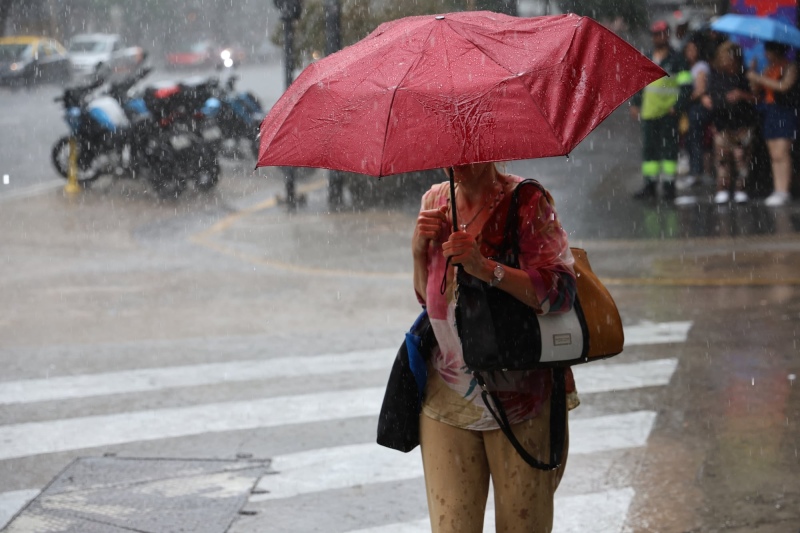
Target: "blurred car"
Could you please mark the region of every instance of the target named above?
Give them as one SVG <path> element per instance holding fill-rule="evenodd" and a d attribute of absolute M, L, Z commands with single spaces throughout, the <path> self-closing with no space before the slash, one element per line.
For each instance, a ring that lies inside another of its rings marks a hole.
<path fill-rule="evenodd" d="M 178 47 L 175 51 L 167 53 L 166 58 L 166 63 L 168 67 L 173 68 L 211 67 L 218 61 L 219 53 L 218 47 L 211 40 L 203 40 L 191 43 L 188 43 Z"/>
<path fill-rule="evenodd" d="M 144 57 L 143 50 L 139 47 L 126 47 L 121 37 L 115 34 L 93 33 L 95 34 L 80 34 L 75 36 L 70 40 L 68 53 L 73 66 L 74 73 L 78 76 L 86 76 L 93 75 L 106 78 L 115 73 L 129 73 L 142 63 Z"/>
<path fill-rule="evenodd" d="M 55 40 L 47 37 L 28 36 L 0 37 L 0 84 L 7 85 L 19 85 L 30 86 L 38 82 L 52 82 L 64 84 L 69 82 L 72 76 L 72 67 L 66 51 L 62 45 Z"/>
<path fill-rule="evenodd" d="M 223 67 L 228 67 L 237 66 L 245 63 L 247 59 L 247 54 L 243 47 L 232 43 L 228 45 L 221 47 L 219 53 L 219 59 Z"/>

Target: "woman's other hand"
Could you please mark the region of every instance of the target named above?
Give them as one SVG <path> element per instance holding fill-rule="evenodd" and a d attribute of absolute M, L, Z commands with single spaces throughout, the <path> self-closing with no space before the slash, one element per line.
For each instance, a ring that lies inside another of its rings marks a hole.
<path fill-rule="evenodd" d="M 707 94 L 706 94 L 702 96 L 701 97 L 700 102 L 705 108 L 709 110 L 713 109 L 713 101 L 711 97 Z"/>
<path fill-rule="evenodd" d="M 476 277 L 483 278 L 487 269 L 487 264 L 488 260 L 481 254 L 479 245 L 474 236 L 464 231 L 459 231 L 451 234 L 447 242 L 442 245 L 443 254 L 445 258 L 450 258 L 452 264 L 457 264 L 462 266 L 466 272 Z"/>
<path fill-rule="evenodd" d="M 447 223 L 447 207 L 443 206 L 437 209 L 423 210 L 419 214 L 412 239 L 412 252 L 415 257 L 426 257 L 430 243 L 440 240 L 442 232 L 443 225 Z"/>
<path fill-rule="evenodd" d="M 726 101 L 730 103 L 735 103 L 742 100 L 746 100 L 750 96 L 746 92 L 739 89 L 734 89 L 726 93 Z"/>

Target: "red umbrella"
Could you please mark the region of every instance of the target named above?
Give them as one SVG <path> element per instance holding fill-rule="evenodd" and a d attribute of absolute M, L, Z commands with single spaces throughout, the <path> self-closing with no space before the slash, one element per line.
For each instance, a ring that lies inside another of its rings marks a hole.
<path fill-rule="evenodd" d="M 385 23 L 361 41 L 307 67 L 262 121 L 258 166 L 300 166 L 336 169 L 378 176 L 471 163 L 535 158 L 567 154 L 615 109 L 644 86 L 667 74 L 619 37 L 589 18 L 572 15 L 520 18 L 485 11 L 410 17 Z"/>

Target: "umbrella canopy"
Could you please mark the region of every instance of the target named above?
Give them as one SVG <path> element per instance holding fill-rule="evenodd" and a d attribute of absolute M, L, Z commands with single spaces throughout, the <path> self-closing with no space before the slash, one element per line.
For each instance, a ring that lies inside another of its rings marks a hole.
<path fill-rule="evenodd" d="M 534 158 L 567 154 L 617 107 L 650 82 L 665 76 L 665 72 L 620 38 L 591 19 L 574 15 L 520 18 L 488 12 L 461 12 L 443 15 L 416 16 L 385 23 L 360 42 L 310 65 L 287 90 L 262 122 L 258 166 L 303 166 L 336 169 L 378 176 L 471 163 Z"/>
<path fill-rule="evenodd" d="M 722 16 L 711 24 L 711 29 L 720 32 L 765 41 L 772 41 L 795 47 L 800 49 L 800 30 L 793 26 L 777 19 L 747 15 L 728 14 Z"/>

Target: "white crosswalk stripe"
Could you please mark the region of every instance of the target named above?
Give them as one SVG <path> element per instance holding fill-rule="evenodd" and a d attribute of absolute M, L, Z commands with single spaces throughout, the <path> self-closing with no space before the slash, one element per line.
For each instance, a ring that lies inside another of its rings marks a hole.
<path fill-rule="evenodd" d="M 200 437 L 214 433 L 272 428 L 276 431 L 302 424 L 312 425 L 363 417 L 377 417 L 386 384 L 369 382 L 347 390 L 299 390 L 292 394 L 241 401 L 204 402 L 201 391 L 194 396 L 200 400 L 183 407 L 136 410 L 135 403 L 125 412 L 0 425 L 0 461 L 9 461 L 46 454 L 94 454 L 103 447 L 180 437 Z M 83 399 L 124 393 L 137 394 L 212 386 L 227 383 L 297 378 L 297 389 L 314 382 L 313 376 L 384 370 L 386 376 L 397 349 L 379 349 L 337 354 L 236 361 L 0 382 L 0 403 L 7 410 L 43 402 L 79 402 Z M 279 455 L 271 459 L 275 474 L 263 477 L 249 503 L 254 509 L 278 504 L 282 513 L 303 512 L 301 506 L 294 511 L 293 502 L 306 496 L 407 481 L 424 491 L 419 451 L 403 454 L 371 443 L 358 442 Z M 568 467 L 556 504 L 556 531 L 563 533 L 590 531 L 619 533 L 635 494 L 632 487 L 606 487 L 577 477 L 573 480 Z M 570 422 L 570 456 L 601 456 L 644 447 L 655 423 L 656 412 L 645 410 L 599 414 L 581 418 L 580 409 Z M 673 358 L 632 361 L 630 357 L 573 368 L 581 395 L 611 393 L 609 392 L 667 386 L 679 362 Z M 686 342 L 691 322 L 647 323 L 626 327 L 626 347 Z M 352 533 L 410 533 L 430 530 L 424 507 L 408 521 L 351 529 Z M 37 487 L 0 493 L 0 527 L 39 492 Z M 493 512 L 490 498 L 485 531 L 493 531 Z"/>
<path fill-rule="evenodd" d="M 291 497 L 306 493 L 413 478 L 422 476 L 422 467 L 419 455 L 415 453 L 404 454 L 370 443 L 329 448 L 322 450 L 313 450 L 274 457 L 272 466 L 279 474 L 262 478 L 258 488 L 269 492 L 250 498 L 253 502 Z M 585 454 L 643 446 L 649 434 L 655 419 L 655 412 L 644 411 L 586 419 L 579 419 L 570 423 L 570 455 Z M 603 439 L 592 438 L 597 435 L 608 436 Z"/>
<path fill-rule="evenodd" d="M 601 493 L 555 498 L 555 517 L 553 530 L 558 533 L 616 532 L 622 530 L 626 514 L 634 495 L 633 489 L 612 490 Z M 393 524 L 372 528 L 354 530 L 348 533 L 430 533 L 430 521 L 426 518 L 410 522 Z M 494 512 L 490 497 L 484 523 L 483 533 L 494 533 Z"/>
<path fill-rule="evenodd" d="M 0 382 L 0 404 L 13 404 L 83 398 L 113 394 L 144 392 L 228 382 L 250 381 L 271 378 L 287 378 L 385 369 L 395 354 L 396 349 L 384 349 L 301 357 L 290 357 L 196 365 L 143 369 L 119 372 Z M 646 323 L 625 328 L 626 346 L 679 342 L 684 342 L 690 322 Z M 613 372 L 619 377 L 625 376 L 630 379 L 653 379 L 652 369 L 642 367 L 637 375 L 627 372 Z M 594 370 L 581 377 L 581 391 L 589 392 L 583 380 L 608 380 L 608 377 L 597 378 Z M 648 385 L 634 382 L 634 386 L 639 387 Z"/>
<path fill-rule="evenodd" d="M 19 490 L 2 493 L 0 493 L 0 530 L 4 527 L 18 511 L 39 494 L 40 490 Z"/>
<path fill-rule="evenodd" d="M 102 395 L 152 391 L 229 382 L 251 381 L 272 378 L 286 378 L 385 369 L 387 359 L 391 361 L 395 354 L 395 349 L 362 351 L 343 354 L 331 354 L 315 356 L 277 358 L 260 361 L 256 360 L 135 370 L 130 371 L 15 381 L 0 383 L 0 404 L 11 404 L 83 398 Z"/>

